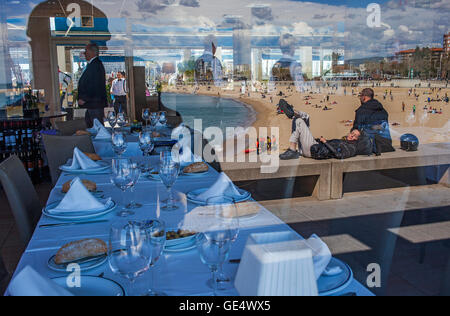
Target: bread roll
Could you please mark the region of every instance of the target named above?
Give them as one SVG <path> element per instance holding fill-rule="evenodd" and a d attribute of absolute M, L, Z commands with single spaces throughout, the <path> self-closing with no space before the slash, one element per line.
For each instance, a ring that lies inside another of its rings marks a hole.
<path fill-rule="evenodd" d="M 99 239 L 83 239 L 85 240 L 75 241 L 67 244 L 60 248 L 55 257 L 54 262 L 59 265 L 72 262 L 86 258 L 98 256 L 103 255 L 107 253 L 107 246 L 105 242 Z"/>
<path fill-rule="evenodd" d="M 199 163 L 194 163 L 184 168 L 184 173 L 198 173 L 205 172 L 209 170 L 209 168 L 207 164 L 203 162 L 197 162 Z"/>
<path fill-rule="evenodd" d="M 99 161 L 103 159 L 98 155 L 93 153 L 85 153 L 84 151 L 84 154 L 92 160 L 95 161 Z"/>
<path fill-rule="evenodd" d="M 82 180 L 83 185 L 91 192 L 95 192 L 97 190 L 97 186 L 96 183 L 88 180 Z M 70 189 L 72 180 L 69 181 L 63 184 L 62 191 L 63 193 L 67 193 Z"/>
<path fill-rule="evenodd" d="M 80 130 L 76 131 L 75 135 L 77 136 L 90 135 L 92 135 L 87 131 L 83 130 Z"/>
<path fill-rule="evenodd" d="M 235 204 L 237 209 L 237 217 L 239 217 L 256 214 L 260 211 L 261 208 L 258 203 L 254 202 L 250 202 L 246 201 L 246 202 L 237 203 Z M 227 206 L 228 207 L 225 207 L 222 213 L 223 218 L 224 217 L 229 218 L 235 217 L 235 212 L 232 208 Z"/>

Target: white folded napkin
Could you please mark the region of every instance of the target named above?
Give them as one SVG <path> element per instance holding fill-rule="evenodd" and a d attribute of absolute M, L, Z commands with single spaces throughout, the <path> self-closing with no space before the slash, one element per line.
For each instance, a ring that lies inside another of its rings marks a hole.
<path fill-rule="evenodd" d="M 26 266 L 22 271 L 18 273 L 16 277 L 12 280 L 8 288 L 8 291 L 11 296 L 56 296 L 73 296 L 71 293 L 51 280 L 42 276 L 29 266 Z"/>
<path fill-rule="evenodd" d="M 110 132 L 102 125 L 101 125 L 97 131 L 98 131 L 96 136 L 95 139 L 98 140 L 111 139 L 112 136 Z"/>
<path fill-rule="evenodd" d="M 72 170 L 76 170 L 83 169 L 83 170 L 100 168 L 101 166 L 95 162 L 87 156 L 80 150 L 76 147 L 75 146 L 72 161 L 70 166 L 66 167 L 66 169 Z"/>
<path fill-rule="evenodd" d="M 80 178 L 76 177 L 71 183 L 71 187 L 61 202 L 55 208 L 47 210 L 50 214 L 58 214 L 81 213 L 87 213 L 100 212 L 109 208 L 112 204 L 111 198 L 104 204 L 97 200 L 88 190 L 83 184 Z"/>
<path fill-rule="evenodd" d="M 320 278 L 320 276 L 326 272 L 326 269 L 331 260 L 332 256 L 331 252 L 326 244 L 314 233 L 309 239 L 305 240 L 305 244 L 312 250 L 313 256 L 313 261 L 315 273 L 316 280 Z M 329 271 L 329 274 L 333 274 L 333 271 Z"/>
<path fill-rule="evenodd" d="M 94 127 L 97 131 L 101 130 L 99 129 L 105 126 L 97 119 L 94 119 L 93 125 L 93 129 Z"/>
<path fill-rule="evenodd" d="M 197 198 L 199 201 L 206 202 L 209 198 L 214 197 L 226 196 L 231 197 L 238 200 L 243 198 L 246 196 L 243 194 L 241 194 L 226 174 L 222 172 L 219 177 L 215 184 L 211 186 L 208 190 L 198 195 Z"/>

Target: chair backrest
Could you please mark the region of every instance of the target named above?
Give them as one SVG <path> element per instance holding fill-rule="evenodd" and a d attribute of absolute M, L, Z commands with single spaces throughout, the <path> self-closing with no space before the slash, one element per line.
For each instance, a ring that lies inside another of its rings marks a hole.
<path fill-rule="evenodd" d="M 77 120 L 65 121 L 59 121 L 55 122 L 56 129 L 59 130 L 62 136 L 72 136 L 79 130 L 86 130 L 87 128 L 86 123 L 84 119 L 75 119 Z"/>
<path fill-rule="evenodd" d="M 41 207 L 39 199 L 31 180 L 22 163 L 17 156 L 11 156 L 0 164 L 0 181 L 8 199 L 9 203 L 17 225 L 22 242 L 27 245 L 33 233 L 35 226 L 41 215 Z"/>
<path fill-rule="evenodd" d="M 6 289 L 9 276 L 9 274 L 7 270 L 2 259 L 1 253 L 0 256 L 0 293 L 3 293 Z"/>
<path fill-rule="evenodd" d="M 76 136 L 59 136 L 43 135 L 42 137 L 47 158 L 53 185 L 55 185 L 58 179 L 61 172 L 59 169 L 60 166 L 65 164 L 69 158 L 73 158 L 73 151 L 76 146 L 82 151 L 88 153 L 95 153 L 95 151 L 90 135 Z"/>

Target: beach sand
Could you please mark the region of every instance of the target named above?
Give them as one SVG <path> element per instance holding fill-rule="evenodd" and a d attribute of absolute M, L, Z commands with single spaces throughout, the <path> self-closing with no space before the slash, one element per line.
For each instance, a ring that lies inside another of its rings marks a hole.
<path fill-rule="evenodd" d="M 226 90 L 215 87 L 200 87 L 197 93 L 202 95 L 217 96 L 232 98 L 251 106 L 258 115 L 252 127 L 279 127 L 279 141 L 281 153 L 289 147 L 289 139 L 293 122 L 284 115 L 277 115 L 276 110 L 279 101 L 282 97 L 297 110 L 307 112 L 311 118 L 311 129 L 315 138 L 324 137 L 328 139 L 339 138 L 347 134 L 350 130 L 353 124 L 345 121 L 354 120 L 356 109 L 361 105 L 357 94 L 362 88 L 354 88 L 355 95 L 351 95 L 352 88 L 346 87 L 347 95 L 345 95 L 342 87 L 334 94 L 330 94 L 330 100 L 326 102 L 327 93 L 332 89 L 321 88 L 321 93 L 300 93 L 296 91 L 291 91 L 286 87 L 278 87 L 275 92 L 267 94 L 264 100 L 260 92 L 251 92 L 249 97 L 240 94 L 240 87 L 235 86 L 234 90 Z M 437 98 L 438 93 L 440 97 L 450 93 L 450 89 L 443 89 L 432 94 L 428 94 L 431 90 L 427 88 L 417 88 L 416 93 L 421 94 L 417 102 L 414 95 L 408 96 L 408 88 L 396 88 L 376 87 L 374 89 L 376 94 L 375 98 L 381 102 L 389 114 L 392 135 L 394 145 L 400 145 L 400 136 L 406 133 L 412 133 L 418 136 L 421 143 L 427 143 L 450 142 L 450 105 L 443 102 L 430 102 L 431 108 L 442 109 L 443 114 L 428 114 L 423 109 L 427 102 L 428 97 Z M 192 87 L 166 88 L 166 92 L 183 93 L 192 93 L 196 90 Z M 383 97 L 386 89 L 392 92 L 395 100 L 391 101 L 389 93 L 385 101 Z M 411 112 L 414 104 L 417 108 L 415 117 Z M 275 96 L 279 91 L 283 91 L 284 97 Z M 402 111 L 402 101 L 406 104 L 405 112 Z M 325 111 L 322 109 L 325 105 L 332 110 Z M 311 100 L 304 100 L 306 96 L 311 96 Z M 392 126 L 395 122 L 399 126 Z M 269 101 L 272 96 L 273 102 Z M 255 144 L 250 145 L 254 148 Z"/>

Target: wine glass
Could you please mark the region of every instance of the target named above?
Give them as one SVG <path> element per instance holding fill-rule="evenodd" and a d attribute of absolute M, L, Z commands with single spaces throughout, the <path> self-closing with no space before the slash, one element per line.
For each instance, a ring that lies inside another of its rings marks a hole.
<path fill-rule="evenodd" d="M 159 174 L 161 180 L 166 187 L 168 192 L 168 198 L 165 205 L 160 209 L 167 211 L 172 211 L 178 209 L 178 205 L 175 205 L 175 201 L 173 196 L 172 187 L 176 181 L 178 177 L 180 168 L 179 164 L 171 160 L 167 160 L 163 163 L 161 163 Z"/>
<path fill-rule="evenodd" d="M 111 225 L 109 237 L 108 258 L 110 268 L 115 273 L 129 280 L 130 284 L 128 294 L 131 296 L 135 294 L 133 290 L 136 279 L 143 274 L 149 269 L 152 258 L 152 247 L 148 233 L 145 226 L 140 223 L 131 221 L 125 221 L 121 220 L 116 222 Z"/>
<path fill-rule="evenodd" d="M 134 214 L 134 212 L 126 209 L 125 205 L 127 205 L 125 201 L 125 194 L 126 190 L 130 188 L 134 185 L 135 175 L 133 170 L 132 163 L 129 159 L 113 159 L 112 164 L 111 183 L 118 187 L 122 192 L 122 205 L 125 207 L 120 211 L 115 214 L 120 217 L 126 217 Z"/>
<path fill-rule="evenodd" d="M 151 128 L 152 131 L 156 130 L 156 126 L 159 121 L 159 117 L 158 113 L 154 112 L 152 112 L 150 116 L 150 120 Z"/>
<path fill-rule="evenodd" d="M 135 187 L 137 184 L 139 180 L 141 173 L 141 171 L 137 163 L 132 163 L 131 165 L 133 176 L 133 182 L 130 188 L 132 200 L 131 201 L 126 207 L 128 209 L 137 209 L 142 207 L 142 205 L 136 202 L 135 201 L 135 195 L 136 197 L 135 191 Z"/>
<path fill-rule="evenodd" d="M 221 197 L 213 197 L 209 198 L 206 202 L 206 207 L 211 208 L 215 215 L 218 220 L 222 222 L 221 225 L 226 226 L 231 233 L 231 242 L 233 243 L 236 241 L 239 234 L 239 219 L 237 206 L 235 201 L 232 197 L 225 196 Z M 215 279 L 217 284 L 217 290 L 224 290 L 232 288 L 233 286 L 231 278 L 223 271 L 223 263 L 218 266 L 217 271 Z M 212 280 L 209 281 L 211 287 L 214 288 L 214 284 L 212 284 Z"/>
<path fill-rule="evenodd" d="M 121 112 L 117 114 L 117 117 L 116 122 L 119 126 L 122 132 L 124 126 L 127 124 L 127 118 L 125 113 L 123 112 Z"/>
<path fill-rule="evenodd" d="M 142 119 L 145 121 L 146 125 L 146 130 L 148 127 L 148 123 L 150 119 L 150 115 L 151 113 L 149 108 L 146 108 L 142 110 Z"/>
<path fill-rule="evenodd" d="M 128 145 L 125 135 L 121 132 L 120 131 L 118 132 L 114 132 L 112 135 L 112 146 L 115 153 L 120 158 L 127 149 Z"/>
<path fill-rule="evenodd" d="M 149 156 L 151 152 L 152 152 L 154 148 L 154 144 L 153 140 L 152 133 L 148 131 L 144 131 L 140 133 L 139 138 L 139 146 L 144 156 Z"/>
<path fill-rule="evenodd" d="M 212 211 L 214 217 L 209 226 L 198 234 L 196 241 L 197 246 L 202 262 L 207 265 L 211 269 L 212 279 L 207 282 L 213 286 L 213 295 L 216 296 L 219 289 L 224 289 L 223 281 L 219 277 L 223 264 L 228 258 L 232 243 L 237 237 L 239 227 L 237 217 L 229 216 L 233 214 L 235 207 L 234 200 L 227 197 L 213 197 L 207 200 L 206 207 Z M 231 283 L 229 279 L 224 282 Z"/>
<path fill-rule="evenodd" d="M 115 111 L 108 111 L 107 116 L 106 118 L 113 131 L 115 127 L 117 118 L 116 115 Z"/>
<path fill-rule="evenodd" d="M 152 277 L 150 288 L 147 293 L 147 296 L 168 296 L 164 293 L 155 291 L 155 274 L 153 269 L 160 258 L 163 252 L 166 241 L 166 227 L 164 222 L 160 220 L 151 220 L 144 224 L 146 228 L 148 234 L 150 238 L 150 242 L 152 247 L 152 257 L 150 265 Z"/>
<path fill-rule="evenodd" d="M 161 111 L 159 115 L 159 121 L 162 125 L 164 127 L 166 126 L 167 120 L 166 113 L 165 111 Z"/>

